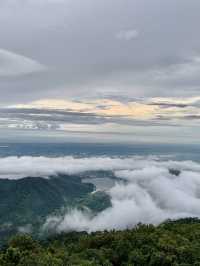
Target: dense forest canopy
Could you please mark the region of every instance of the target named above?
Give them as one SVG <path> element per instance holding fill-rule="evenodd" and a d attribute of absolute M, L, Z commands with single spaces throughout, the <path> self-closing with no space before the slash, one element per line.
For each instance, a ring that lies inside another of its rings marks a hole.
<path fill-rule="evenodd" d="M 14 237 L 1 249 L 0 256 L 0 266 L 66 266 L 78 265 L 89 266 L 107 266 L 134 265 L 143 266 L 148 265 L 157 266 L 175 266 L 200 265 L 200 220 L 193 218 L 188 218 L 175 221 L 168 221 L 158 226 L 138 224 L 133 230 L 96 232 L 91 234 L 84 232 L 71 232 L 52 236 L 45 240 L 34 240 L 30 235 L 18 235 Z"/>

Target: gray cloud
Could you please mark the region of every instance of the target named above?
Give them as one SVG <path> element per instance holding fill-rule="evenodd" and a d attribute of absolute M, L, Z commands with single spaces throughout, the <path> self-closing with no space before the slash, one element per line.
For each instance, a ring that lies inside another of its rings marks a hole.
<path fill-rule="evenodd" d="M 0 109 L 0 119 L 5 118 L 9 120 L 11 124 L 13 119 L 18 119 L 19 125 L 21 121 L 25 120 L 34 122 L 38 121 L 43 122 L 56 123 L 54 122 L 64 123 L 85 124 L 100 124 L 105 123 L 108 121 L 109 117 L 108 118 L 104 117 L 101 117 L 91 113 L 85 113 L 69 111 L 50 110 L 34 109 L 29 109 L 9 108 Z"/>
<path fill-rule="evenodd" d="M 79 112 L 72 109 L 61 110 L 57 110 L 33 108 L 0 108 L 0 127 L 10 128 L 15 124 L 19 128 L 23 128 L 25 129 L 31 127 L 35 129 L 56 129 L 61 130 L 60 125 L 66 125 L 70 124 L 79 125 L 85 125 L 85 130 L 91 125 L 101 125 L 103 126 L 107 124 L 123 125 L 136 126 L 142 126 L 146 127 L 151 126 L 159 126 L 163 125 L 162 121 L 165 121 L 164 126 L 176 126 L 176 124 L 166 123 L 166 120 L 170 121 L 171 120 L 178 117 L 167 115 L 163 116 L 158 114 L 153 118 L 149 120 L 140 119 L 123 116 L 120 114 L 115 116 L 103 115 L 98 115 L 93 112 L 88 112 L 84 113 L 83 111 Z M 184 108 L 184 106 L 176 104 L 158 104 L 158 106 L 162 108 L 172 108 L 170 107 Z M 100 106 L 96 105 L 96 110 L 107 110 L 109 107 L 109 105 L 104 105 Z M 179 118 L 188 120 L 188 117 L 192 117 L 194 120 L 195 115 L 185 115 Z M 148 105 L 157 105 L 156 103 L 152 103 Z M 106 133 L 112 133 L 112 129 L 110 127 L 110 132 Z M 28 127 L 25 125 L 28 124 Z"/>
<path fill-rule="evenodd" d="M 13 81 L 7 80 L 0 80 L 0 88 L 5 91 L 1 97 L 1 101 L 13 102 L 28 101 L 51 95 L 53 97 L 81 97 L 85 95 L 93 97 L 95 95 L 104 96 L 110 93 L 116 95 L 129 95 L 129 97 L 152 96 L 158 95 L 163 96 L 190 94 L 196 94 L 199 87 L 199 76 L 194 73 L 196 63 L 192 61 L 193 74 L 188 77 L 188 73 L 182 74 L 172 71 L 184 62 L 188 62 L 200 54 L 200 42 L 195 29 L 199 22 L 199 13 L 200 3 L 194 0 L 188 1 L 184 0 L 168 1 L 161 4 L 159 0 L 146 1 L 128 0 L 122 1 L 118 0 L 100 1 L 94 1 L 88 0 L 84 1 L 50 1 L 46 0 L 40 1 L 1 1 L 0 16 L 1 48 L 34 59 L 49 68 L 48 73 Z M 134 41 L 122 42 L 113 37 L 118 33 L 122 36 L 133 36 L 133 31 L 139 29 L 139 36 Z M 163 74 L 155 80 L 153 69 Z"/>
<path fill-rule="evenodd" d="M 116 38 L 120 40 L 130 41 L 138 37 L 139 33 L 137 30 L 133 29 L 128 29 L 130 30 L 123 30 L 119 31 L 116 35 Z"/>
<path fill-rule="evenodd" d="M 185 108 L 189 106 L 190 105 L 184 104 L 179 103 L 181 104 L 176 103 L 178 104 L 172 103 L 157 103 L 153 102 L 155 103 L 149 103 L 149 105 L 158 106 L 162 108 L 170 108 L 170 107 Z"/>
<path fill-rule="evenodd" d="M 190 103 L 178 102 L 152 102 L 148 99 L 154 97 L 177 97 L 181 98 L 199 95 L 200 77 L 200 41 L 196 29 L 200 22 L 199 12 L 200 2 L 195 0 L 171 0 L 162 2 L 158 0 L 94 0 L 66 0 L 26 0 L 1 0 L 0 5 L 0 32 L 1 36 L 0 55 L 0 106 L 6 106 L 21 103 L 28 103 L 42 99 L 74 99 L 84 101 L 91 99 L 117 99 L 125 104 L 131 101 L 140 103 L 142 102 L 161 109 L 164 113 L 158 113 L 156 117 L 150 121 L 123 119 L 119 116 L 115 118 L 98 116 L 94 114 L 71 113 L 71 109 L 64 113 L 55 111 L 51 113 L 35 110 L 0 110 L 0 126 L 20 125 L 25 128 L 33 126 L 33 128 L 59 129 L 62 123 L 101 125 L 112 123 L 116 126 L 127 125 L 144 127 L 142 135 L 146 136 L 146 126 L 167 126 L 176 127 L 174 120 L 179 119 L 178 126 L 186 126 L 195 121 L 198 117 L 199 102 Z M 181 116 L 174 113 L 172 118 L 173 109 L 179 112 Z M 194 131 L 191 126 L 188 131 Z M 110 133 L 116 129 L 109 129 Z M 103 105 L 98 107 L 103 109 Z"/>
<path fill-rule="evenodd" d="M 36 72 L 41 72 L 45 70 L 45 67 L 32 59 L 28 58 L 18 54 L 13 53 L 9 51 L 0 49 L 0 77 L 11 77 L 22 76 L 28 74 L 30 74 Z"/>

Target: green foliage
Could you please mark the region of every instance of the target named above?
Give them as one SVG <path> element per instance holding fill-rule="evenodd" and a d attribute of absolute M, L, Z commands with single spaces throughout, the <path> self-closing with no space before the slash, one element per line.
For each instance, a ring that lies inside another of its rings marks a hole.
<path fill-rule="evenodd" d="M 8 243 L 7 247 L 1 250 L 0 255 L 0 266 L 74 266 L 78 265 L 87 266 L 137 266 L 184 266 L 193 265 L 200 266 L 200 220 L 190 218 L 176 221 L 168 221 L 156 227 L 152 225 L 144 225 L 140 224 L 131 230 L 103 232 L 97 232 L 90 234 L 83 232 L 74 232 L 52 236 L 52 237 L 41 242 L 34 240 L 29 235 L 18 235 L 12 238 Z"/>
<path fill-rule="evenodd" d="M 24 222 L 26 224 L 30 223 L 37 218 L 45 217 L 57 209 L 58 209 L 64 205 L 66 201 L 69 202 L 82 197 L 93 191 L 94 187 L 92 184 L 88 184 L 82 183 L 80 177 L 76 176 L 59 175 L 59 177 L 53 177 L 48 179 L 35 177 L 28 177 L 23 179 L 15 180 L 0 180 L 0 224 L 10 223 L 11 221 L 15 224 L 22 223 Z"/>
<path fill-rule="evenodd" d="M 94 212 L 92 213 L 96 213 L 100 212 L 109 207 L 111 207 L 111 205 L 110 196 L 104 192 L 103 191 L 99 191 L 97 192 L 88 194 L 87 197 L 85 197 L 77 201 L 76 205 L 80 208 L 86 207 L 90 209 L 90 210 Z"/>
<path fill-rule="evenodd" d="M 89 197 L 90 193 L 95 189 L 93 184 L 86 183 L 82 183 L 80 176 L 66 175 L 58 175 L 60 176 L 47 178 L 29 177 L 17 180 L 12 180 L 0 179 L 0 244 L 4 243 L 7 238 L 17 233 L 21 229 L 22 231 L 36 235 L 41 225 L 44 224 L 46 217 L 61 212 L 62 208 L 76 207 L 77 202 Z M 90 205 L 96 205 L 89 201 Z"/>

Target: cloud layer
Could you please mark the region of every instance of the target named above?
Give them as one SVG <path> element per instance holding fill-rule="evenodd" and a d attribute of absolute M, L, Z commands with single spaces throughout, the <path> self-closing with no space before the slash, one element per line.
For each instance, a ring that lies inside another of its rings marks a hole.
<path fill-rule="evenodd" d="M 178 142 L 182 141 L 189 143 L 198 142 L 198 137 L 200 113 L 200 96 L 193 97 L 160 97 L 141 99 L 87 99 L 78 100 L 66 99 L 43 99 L 36 101 L 14 105 L 4 106 L 0 107 L 0 130 L 3 129 L 27 131 L 31 130 L 40 132 L 42 130 L 46 131 L 46 134 L 57 132 L 57 136 L 61 133 L 78 133 L 93 134 L 105 134 L 106 140 L 110 141 L 108 135 L 115 134 L 122 141 L 136 141 L 141 140 L 148 142 Z M 96 138 L 88 137 L 88 141 Z"/>
<path fill-rule="evenodd" d="M 66 174 L 78 174 L 87 171 L 99 171 L 97 170 L 114 171 L 118 177 L 118 171 L 124 171 L 135 170 L 132 174 L 134 173 L 138 175 L 137 170 L 147 171 L 145 173 L 146 175 L 148 171 L 153 166 L 152 171 L 149 172 L 149 175 L 153 176 L 154 172 L 153 173 L 154 168 L 166 172 L 168 168 L 176 168 L 183 171 L 191 171 L 200 172 L 200 164 L 196 162 L 190 161 L 173 161 L 169 160 L 165 161 L 159 159 L 163 157 L 151 156 L 148 157 L 136 156 L 122 158 L 118 157 L 84 157 L 78 158 L 71 156 L 61 157 L 57 157 L 53 158 L 40 156 L 41 157 L 24 156 L 20 157 L 11 156 L 0 158 L 0 178 L 4 178 L 17 179 L 26 177 L 30 176 L 35 177 L 44 177 L 44 178 L 61 173 Z M 121 172 L 124 177 L 128 180 L 128 172 Z M 139 171 L 139 174 L 143 173 Z"/>
<path fill-rule="evenodd" d="M 195 29 L 199 23 L 199 2 L 194 0 L 188 1 L 170 0 L 161 5 L 159 1 L 155 0 L 150 1 L 144 0 L 125 0 L 122 4 L 121 0 L 101 1 L 45 0 L 41 1 L 3 0 L 0 4 L 0 12 L 1 50 L 6 51 L 14 51 L 18 54 L 25 55 L 29 58 L 34 58 L 36 62 L 41 62 L 49 69 L 44 73 L 34 77 L 25 77 L 21 80 L 17 80 L 13 83 L 0 77 L 0 84 L 4 91 L 0 98 L 3 103 L 19 103 L 23 101 L 31 101 L 49 97 L 58 98 L 61 94 L 64 98 L 73 97 L 81 98 L 86 95 L 88 97 L 101 96 L 106 97 L 110 95 L 114 96 L 143 97 L 197 95 L 199 90 L 199 39 Z"/>
<path fill-rule="evenodd" d="M 95 216 L 90 213 L 80 211 L 75 209 L 68 212 L 63 216 L 51 216 L 47 218 L 44 229 L 55 229 L 59 231 L 82 230 L 90 231 L 109 229 L 123 229 L 132 227 L 140 222 L 157 224 L 169 218 L 173 219 L 183 217 L 200 217 L 200 163 L 191 161 L 176 161 L 164 156 L 147 156 L 115 157 L 91 157 L 77 158 L 68 156 L 64 157 L 51 158 L 45 157 L 26 157 L 6 157 L 0 159 L 0 178 L 18 179 L 30 176 L 47 178 L 59 175 L 60 173 L 68 175 L 74 174 L 78 175 L 85 172 L 96 171 L 112 171 L 115 177 L 115 183 L 108 192 L 111 198 L 112 206 Z M 90 175 L 87 174 L 89 180 Z"/>
<path fill-rule="evenodd" d="M 138 119 L 141 129 L 138 135 L 146 141 L 147 135 L 154 136 L 154 140 L 164 141 L 160 138 L 173 138 L 173 142 L 180 141 L 174 132 L 174 127 L 180 126 L 184 141 L 198 140 L 196 135 L 199 131 L 198 122 L 200 116 L 199 105 L 185 104 L 188 98 L 199 97 L 200 42 L 196 29 L 200 22 L 199 12 L 200 2 L 193 0 L 169 0 L 162 4 L 157 0 L 124 0 L 97 1 L 89 0 L 67 0 L 26 0 L 2 0 L 0 4 L 0 28 L 1 36 L 0 59 L 0 106 L 26 106 L 26 112 L 7 112 L 0 110 L 0 130 L 6 128 L 13 131 L 12 138 L 16 136 L 16 129 L 22 130 L 24 135 L 29 135 L 29 130 L 36 129 L 49 131 L 64 130 L 79 127 L 80 131 L 89 132 L 95 131 L 93 124 L 100 124 L 96 131 L 101 134 L 101 129 L 108 134 L 115 133 L 122 139 L 122 133 L 133 134 L 138 131 Z M 44 115 L 44 110 L 37 116 L 31 109 L 65 109 L 67 114 Z M 164 100 L 156 103 L 155 97 Z M 68 114 L 75 111 L 77 114 Z M 157 129 L 150 127 L 156 125 Z"/>
<path fill-rule="evenodd" d="M 140 222 L 157 224 L 169 218 L 174 219 L 184 217 L 200 217 L 200 164 L 192 162 L 160 161 L 153 159 L 132 158 L 132 164 L 126 159 L 118 162 L 118 166 L 113 168 L 112 162 L 110 165 L 116 176 L 119 180 L 109 192 L 113 206 L 105 210 L 94 217 L 89 213 L 76 210 L 71 210 L 63 216 L 52 216 L 48 218 L 43 229 L 55 229 L 60 232 L 74 230 L 81 231 L 85 230 L 89 232 L 99 230 L 123 229 L 130 228 Z M 177 175 L 170 173 L 169 169 L 178 169 L 182 172 Z M 116 170 L 119 166 L 127 170 Z"/>

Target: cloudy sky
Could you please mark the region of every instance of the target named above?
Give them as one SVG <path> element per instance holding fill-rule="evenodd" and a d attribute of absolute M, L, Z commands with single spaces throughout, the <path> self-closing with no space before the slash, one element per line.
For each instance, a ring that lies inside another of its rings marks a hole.
<path fill-rule="evenodd" d="M 200 15 L 200 1 L 196 0 L 83 0 L 0 0 L 0 141 L 29 141 L 33 140 L 64 141 L 106 141 L 194 143 L 198 142 L 200 131 L 200 40 L 199 35 Z"/>

